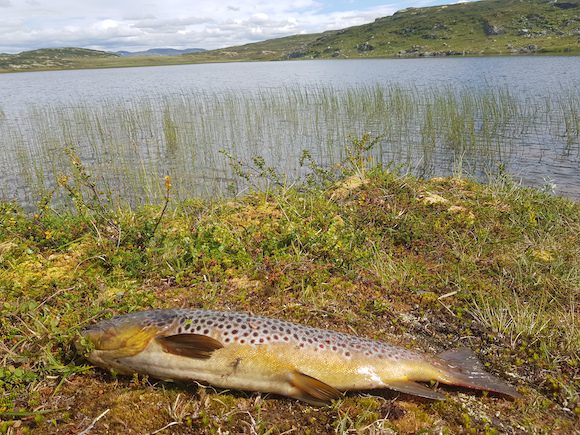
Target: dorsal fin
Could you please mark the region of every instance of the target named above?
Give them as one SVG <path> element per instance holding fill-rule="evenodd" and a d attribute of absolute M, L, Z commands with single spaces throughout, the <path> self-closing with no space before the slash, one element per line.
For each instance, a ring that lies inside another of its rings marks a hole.
<path fill-rule="evenodd" d="M 401 380 L 399 381 L 389 381 L 384 383 L 387 388 L 403 393 L 435 400 L 445 400 L 445 396 L 425 386 L 415 382 L 406 380 Z"/>
<path fill-rule="evenodd" d="M 298 371 L 294 371 L 289 374 L 289 381 L 291 385 L 297 389 L 299 393 L 294 396 L 295 398 L 317 405 L 325 405 L 332 401 L 332 400 L 340 398 L 342 395 L 340 391 L 329 385 L 313 377 L 307 375 Z"/>
<path fill-rule="evenodd" d="M 166 353 L 192 358 L 203 359 L 209 359 L 214 351 L 223 347 L 222 343 L 207 335 L 193 334 L 176 334 L 174 335 L 158 337 L 156 339 Z"/>
<path fill-rule="evenodd" d="M 459 348 L 446 351 L 437 355 L 437 357 L 446 362 L 451 370 L 448 373 L 451 377 L 448 383 L 454 385 L 480 390 L 489 391 L 517 398 L 521 396 L 514 388 L 501 379 L 487 372 L 485 368 L 471 349 L 465 348 Z"/>

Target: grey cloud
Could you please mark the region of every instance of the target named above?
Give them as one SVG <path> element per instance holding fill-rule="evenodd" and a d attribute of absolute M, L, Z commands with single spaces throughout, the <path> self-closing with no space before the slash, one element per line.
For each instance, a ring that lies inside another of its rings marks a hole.
<path fill-rule="evenodd" d="M 153 20 L 158 18 L 158 17 L 152 14 L 129 14 L 131 15 L 127 15 L 123 16 L 123 20 L 130 21 L 138 21 Z"/>
<path fill-rule="evenodd" d="M 11 7 L 12 5 L 12 4 L 11 0 L 0 0 L 0 7 Z"/>
<path fill-rule="evenodd" d="M 215 20 L 205 17 L 187 17 L 189 18 L 171 19 L 148 19 L 139 21 L 133 24 L 134 27 L 143 30 L 148 30 L 160 32 L 178 31 L 184 29 L 189 26 L 203 24 L 213 23 Z"/>

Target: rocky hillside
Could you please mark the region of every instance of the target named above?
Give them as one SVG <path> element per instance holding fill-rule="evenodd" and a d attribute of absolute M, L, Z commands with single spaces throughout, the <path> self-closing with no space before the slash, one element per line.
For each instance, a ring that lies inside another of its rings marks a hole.
<path fill-rule="evenodd" d="M 294 36 L 199 54 L 194 56 L 209 58 L 260 59 L 331 58 L 429 56 L 502 54 L 560 53 L 580 53 L 580 2 L 576 0 L 563 1 L 529 0 L 485 0 L 483 1 L 422 8 L 409 8 L 400 11 L 391 16 L 379 18 L 372 23 L 335 31 L 330 31 L 319 34 Z"/>

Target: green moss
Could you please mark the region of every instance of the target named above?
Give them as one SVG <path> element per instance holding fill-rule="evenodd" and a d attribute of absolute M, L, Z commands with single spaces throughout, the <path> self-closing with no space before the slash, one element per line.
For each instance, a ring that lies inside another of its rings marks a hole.
<path fill-rule="evenodd" d="M 512 186 L 483 185 L 453 178 L 425 180 L 398 176 L 377 167 L 355 183 L 348 177 L 328 187 L 293 188 L 251 194 L 233 201 L 179 203 L 154 229 L 161 207 L 109 211 L 101 220 L 92 214 L 43 212 L 32 216 L 9 204 L 0 204 L 0 285 L 4 298 L 0 305 L 0 412 L 51 410 L 53 414 L 16 419 L 26 428 L 40 433 L 58 430 L 77 432 L 106 409 L 112 410 L 101 420 L 115 430 L 154 431 L 175 420 L 176 428 L 204 433 L 255 431 L 275 433 L 310 427 L 314 434 L 337 430 L 392 430 L 407 433 L 423 430 L 503 432 L 514 428 L 549 432 L 573 427 L 579 389 L 574 380 L 579 352 L 576 314 L 570 297 L 577 289 L 578 263 L 577 236 L 580 232 L 580 210 L 577 203 Z M 71 345 L 81 327 L 95 320 L 137 310 L 177 306 L 245 310 L 352 333 L 433 351 L 466 344 L 476 350 L 490 371 L 504 375 L 509 372 L 527 400 L 521 404 L 490 397 L 450 393 L 448 402 L 432 404 L 385 392 L 369 398 L 353 393 L 332 407 L 317 408 L 281 398 L 162 383 L 149 379 L 114 378 L 100 370 L 91 370 Z M 4 432 L 11 430 L 13 418 L 0 424 Z"/>

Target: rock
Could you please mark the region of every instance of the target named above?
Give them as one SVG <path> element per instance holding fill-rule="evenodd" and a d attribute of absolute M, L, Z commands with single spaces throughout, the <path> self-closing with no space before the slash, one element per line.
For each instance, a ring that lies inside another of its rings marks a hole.
<path fill-rule="evenodd" d="M 484 31 L 487 36 L 491 36 L 500 35 L 504 33 L 504 29 L 501 27 L 493 24 L 488 21 L 485 21 L 483 27 Z"/>
<path fill-rule="evenodd" d="M 564 2 L 556 2 L 552 5 L 561 9 L 571 9 L 576 8 L 579 6 L 578 3 Z"/>
<path fill-rule="evenodd" d="M 437 194 L 427 191 L 425 193 L 421 194 L 418 198 L 423 204 L 430 205 L 447 203 L 450 201 L 445 198 Z"/>
<path fill-rule="evenodd" d="M 366 42 L 365 42 L 356 46 L 357 51 L 363 53 L 361 52 L 366 52 L 374 50 L 374 46 L 372 46 L 368 41 Z"/>
<path fill-rule="evenodd" d="M 290 59 L 294 59 L 303 57 L 307 55 L 308 53 L 305 51 L 304 51 L 299 50 L 295 51 L 288 53 L 288 58 Z"/>
<path fill-rule="evenodd" d="M 534 44 L 530 44 L 530 45 L 523 47 L 516 51 L 522 54 L 525 54 L 536 53 L 540 51 L 540 47 L 539 46 Z"/>
<path fill-rule="evenodd" d="M 344 199 L 349 196 L 351 192 L 368 183 L 368 179 L 363 178 L 359 175 L 354 175 L 349 177 L 348 177 L 336 185 L 335 185 L 330 197 L 330 199 Z"/>

